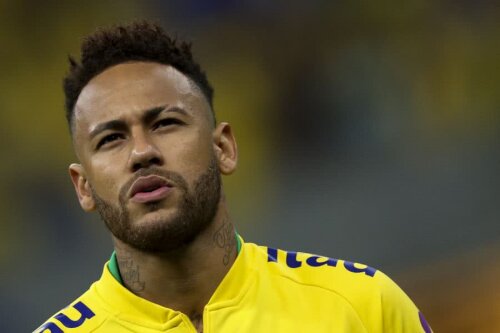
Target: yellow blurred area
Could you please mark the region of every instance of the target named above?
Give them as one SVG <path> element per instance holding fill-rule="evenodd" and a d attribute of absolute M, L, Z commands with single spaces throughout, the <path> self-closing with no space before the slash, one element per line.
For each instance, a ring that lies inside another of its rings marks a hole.
<path fill-rule="evenodd" d="M 271 111 L 273 88 L 270 84 L 270 77 L 256 65 L 249 62 L 243 62 L 229 57 L 224 59 L 223 63 L 218 64 L 213 68 L 208 69 L 209 73 L 213 73 L 212 78 L 214 85 L 218 91 L 224 92 L 224 96 L 215 95 L 215 107 L 218 121 L 228 121 L 231 125 L 239 144 L 239 158 L 237 174 L 252 175 L 251 177 L 226 177 L 224 180 L 232 208 L 243 216 L 248 216 L 255 207 L 263 206 L 272 194 L 267 191 L 249 201 L 247 193 L 258 193 L 262 185 L 272 181 L 264 172 L 267 163 L 271 158 L 272 151 L 266 146 L 270 139 L 270 125 L 266 118 L 266 113 Z M 259 221 L 252 221 L 253 224 Z"/>

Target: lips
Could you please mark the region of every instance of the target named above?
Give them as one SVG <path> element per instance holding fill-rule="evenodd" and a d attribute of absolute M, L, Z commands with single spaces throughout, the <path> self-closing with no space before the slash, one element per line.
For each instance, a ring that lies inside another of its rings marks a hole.
<path fill-rule="evenodd" d="M 158 201 L 164 199 L 170 192 L 172 188 L 171 184 L 164 178 L 159 176 L 153 175 L 145 177 L 139 177 L 133 184 L 130 190 L 130 196 L 133 201 L 140 203 L 145 203 Z"/>

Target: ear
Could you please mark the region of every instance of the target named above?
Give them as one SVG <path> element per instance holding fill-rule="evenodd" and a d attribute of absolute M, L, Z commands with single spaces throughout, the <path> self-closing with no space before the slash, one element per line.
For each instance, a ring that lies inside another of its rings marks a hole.
<path fill-rule="evenodd" d="M 215 152 L 220 170 L 222 174 L 227 175 L 232 174 L 235 170 L 237 165 L 238 155 L 238 151 L 236 141 L 233 135 L 232 130 L 229 124 L 223 122 L 218 124 L 213 133 L 214 145 Z"/>
<path fill-rule="evenodd" d="M 85 171 L 82 165 L 74 163 L 69 166 L 69 173 L 72 181 L 81 206 L 84 211 L 89 212 L 95 210 L 95 201 L 93 197 L 89 182 L 88 182 Z"/>

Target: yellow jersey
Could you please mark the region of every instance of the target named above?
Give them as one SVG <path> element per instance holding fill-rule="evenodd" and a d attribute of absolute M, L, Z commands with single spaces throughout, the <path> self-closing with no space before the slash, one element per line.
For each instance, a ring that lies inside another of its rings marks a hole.
<path fill-rule="evenodd" d="M 337 259 L 297 252 L 285 251 L 244 242 L 236 260 L 203 310 L 203 333 L 279 333 L 302 332 L 312 333 L 335 332 L 368 332 L 372 333 L 409 332 L 429 333 L 431 330 L 423 317 L 411 300 L 393 281 L 380 271 L 368 266 Z M 85 332 L 108 333 L 157 333 L 161 332 L 176 333 L 196 333 L 195 327 L 185 314 L 156 304 L 137 296 L 124 287 L 111 273 L 106 264 L 102 276 L 80 297 L 37 329 L 35 333 L 76 333 Z"/>

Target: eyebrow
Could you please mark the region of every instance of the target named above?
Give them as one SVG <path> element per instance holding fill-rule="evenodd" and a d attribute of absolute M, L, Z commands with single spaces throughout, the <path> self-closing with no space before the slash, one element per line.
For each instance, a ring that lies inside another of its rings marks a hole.
<path fill-rule="evenodd" d="M 183 109 L 179 107 L 175 106 L 170 107 L 164 106 L 159 106 L 145 111 L 142 117 L 143 122 L 148 123 L 155 119 L 160 114 L 163 112 L 173 112 L 181 114 L 188 117 L 188 113 Z"/>
<path fill-rule="evenodd" d="M 144 113 L 141 118 L 143 122 L 148 123 L 152 121 L 159 116 L 162 112 L 173 112 L 181 114 L 185 116 L 189 115 L 185 110 L 177 106 L 173 106 L 168 108 L 165 104 L 164 106 L 153 107 L 153 108 L 144 111 Z M 125 130 L 127 127 L 126 123 L 122 120 L 113 120 L 96 125 L 94 129 L 93 128 L 89 134 L 91 140 L 92 139 L 99 134 L 104 131 L 109 130 Z"/>
<path fill-rule="evenodd" d="M 109 130 L 123 130 L 127 127 L 126 126 L 125 122 L 121 120 L 113 120 L 99 124 L 89 133 L 90 139 L 92 139 L 99 134 L 104 131 Z"/>

